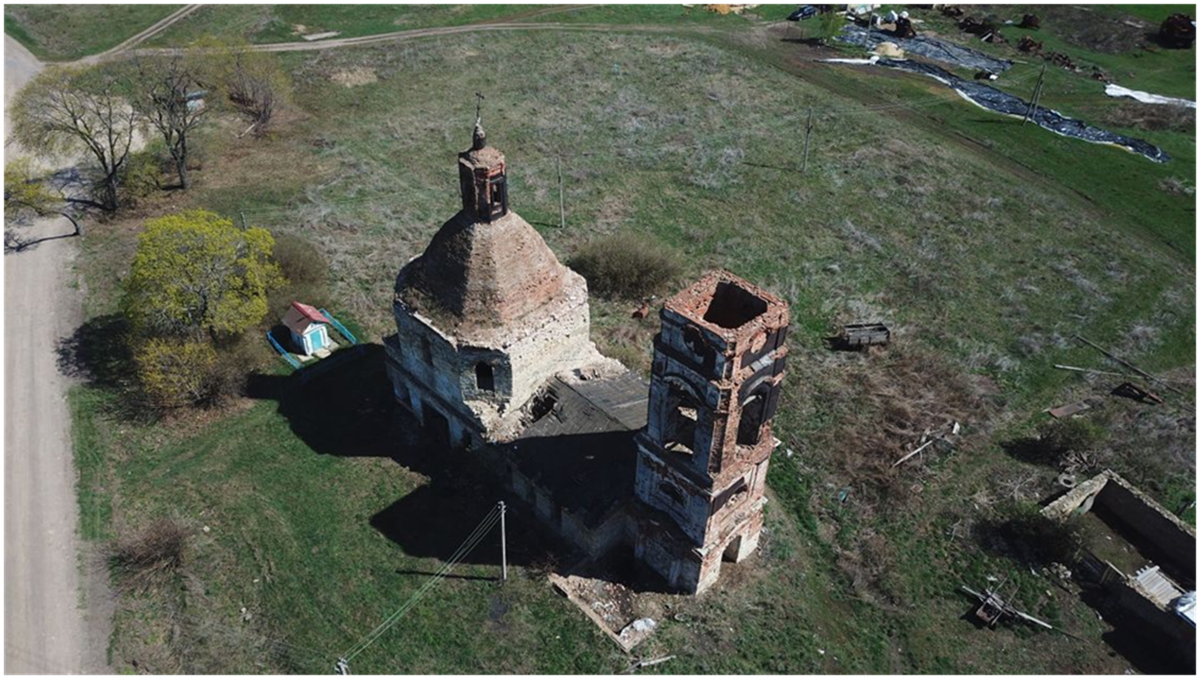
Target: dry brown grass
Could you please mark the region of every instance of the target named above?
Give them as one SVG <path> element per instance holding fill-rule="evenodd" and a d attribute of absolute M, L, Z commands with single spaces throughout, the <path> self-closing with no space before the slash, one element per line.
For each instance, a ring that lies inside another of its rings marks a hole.
<path fill-rule="evenodd" d="M 122 537 L 111 548 L 110 560 L 122 590 L 138 592 L 165 585 L 184 565 L 190 531 L 171 519 L 162 518 L 141 529 Z"/>
<path fill-rule="evenodd" d="M 968 373 L 937 356 L 909 346 L 894 346 L 860 355 L 849 355 L 838 371 L 841 377 L 822 395 L 840 415 L 833 426 L 822 431 L 812 449 L 819 451 L 837 484 L 851 487 L 855 504 L 866 517 L 906 501 L 914 491 L 916 470 L 949 447 L 938 442 L 897 468 L 892 464 L 916 448 L 923 436 L 960 422 L 968 433 L 982 433 L 994 413 L 993 388 L 985 379 Z M 971 437 L 967 433 L 953 440 L 958 447 Z"/>
<path fill-rule="evenodd" d="M 1180 106 L 1130 102 L 1111 107 L 1104 113 L 1103 122 L 1108 126 L 1158 131 L 1194 132 L 1196 124 L 1196 109 Z"/>

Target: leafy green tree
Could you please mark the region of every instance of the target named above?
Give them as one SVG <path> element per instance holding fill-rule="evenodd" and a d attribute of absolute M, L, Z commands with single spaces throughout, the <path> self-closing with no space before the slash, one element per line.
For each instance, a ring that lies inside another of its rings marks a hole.
<path fill-rule="evenodd" d="M 135 333 L 141 336 L 176 336 L 213 339 L 241 333 L 261 321 L 268 309 L 268 292 L 284 283 L 279 267 L 272 259 L 274 240 L 269 231 L 257 227 L 241 230 L 230 220 L 208 211 L 194 210 L 150 220 L 140 237 L 131 271 L 125 285 L 124 309 Z"/>

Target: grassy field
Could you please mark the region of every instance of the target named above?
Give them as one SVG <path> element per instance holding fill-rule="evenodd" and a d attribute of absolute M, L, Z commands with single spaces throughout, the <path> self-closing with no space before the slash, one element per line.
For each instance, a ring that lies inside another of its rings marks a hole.
<path fill-rule="evenodd" d="M 179 46 L 205 35 L 236 35 L 256 43 L 292 42 L 301 40 L 301 35 L 336 30 L 341 37 L 352 37 L 439 26 L 503 22 L 604 23 L 610 24 L 694 26 L 725 31 L 749 29 L 753 19 L 780 20 L 797 7 L 793 2 L 769 1 L 742 17 L 728 16 L 681 6 L 676 2 L 617 1 L 613 2 L 252 2 L 211 2 L 145 44 L 158 47 Z"/>
<path fill-rule="evenodd" d="M 6 4 L 4 8 L 4 28 L 6 33 L 20 42 L 42 61 L 69 61 L 102 52 L 119 44 L 180 8 L 181 5 L 146 4 L 138 5 L 34 5 Z"/>
<path fill-rule="evenodd" d="M 1103 84 L 1090 77 L 1092 67 L 1098 67 L 1116 83 L 1128 88 L 1177 97 L 1195 99 L 1195 49 L 1170 49 L 1159 46 L 1149 36 L 1156 35 L 1161 18 L 1156 20 L 1152 17 L 1161 6 L 1144 6 L 1149 11 L 1139 28 L 1123 23 L 1132 17 L 1116 10 L 1114 6 L 1096 6 L 1093 10 L 1070 7 L 1038 7 L 1041 29 L 1024 29 L 1014 25 L 1002 26 L 1005 43 L 995 44 L 970 39 L 973 48 L 1017 61 L 1009 76 L 1040 68 L 1043 62 L 1038 56 L 1020 52 L 1016 46 L 1024 36 L 1043 44 L 1043 53 L 1059 52 L 1068 55 L 1081 70 L 1077 74 L 1051 66 L 1048 70 L 1059 78 L 1048 82 L 1046 94 L 1056 93 L 1079 103 L 1087 93 L 1103 89 Z M 927 28 L 952 37 L 957 34 L 964 39 L 972 38 L 959 32 L 952 21 L 933 11 L 922 11 L 918 14 L 926 20 Z M 1020 19 L 1021 9 L 998 10 L 994 6 L 969 13 L 979 15 L 987 14 L 1000 19 Z M 1024 94 L 1027 98 L 1032 89 L 1031 83 Z M 1163 18 L 1174 11 L 1163 13 Z"/>
<path fill-rule="evenodd" d="M 1155 371 L 1189 381 L 1194 371 L 1194 198 L 1162 187 L 1167 176 L 1194 186 L 1194 134 L 1136 131 L 1177 157 L 1163 166 L 1112 148 L 1067 139 L 983 112 L 931 81 L 892 73 L 812 64 L 810 50 L 741 17 L 703 18 L 715 28 L 693 36 L 564 32 L 470 35 L 282 57 L 295 82 L 294 104 L 267 140 L 234 139 L 231 124 L 210 128 L 193 191 L 148 203 L 122 221 L 90 229 L 78 264 L 86 289 L 90 328 L 108 324 L 142 217 L 168 209 L 201 206 L 311 240 L 332 263 L 331 312 L 354 319 L 370 343 L 388 333 L 394 274 L 457 208 L 455 153 L 467 145 L 474 110 L 464 93 L 486 92 L 484 125 L 510 164 L 510 201 L 564 260 L 584 241 L 634 229 L 685 255 L 685 281 L 718 265 L 781 293 L 793 306 L 792 360 L 775 432 L 784 443 L 771 469 L 768 536 L 760 554 L 704 597 L 671 599 L 673 615 L 640 653 L 678 655 L 659 672 L 1122 672 L 1129 664 L 1105 651 L 1096 613 L 980 538 L 1006 502 L 1034 502 L 1051 491 L 1057 471 L 1017 460 L 1001 445 L 1032 432 L 1042 410 L 1104 387 L 1051 367 L 1055 362 L 1104 368 L 1100 357 L 1069 339 L 1082 334 Z M 244 399 L 227 409 L 145 424 L 122 415 L 119 379 L 97 379 L 72 393 L 85 536 L 99 540 L 129 533 L 165 515 L 195 532 L 185 573 L 161 588 L 123 596 L 114 641 L 114 669 L 157 671 L 328 671 L 334 659 L 425 581 L 492 501 L 484 482 L 453 473 L 392 417 L 377 350 L 303 389 L 267 369 Z M 354 663 L 355 672 L 619 672 L 629 661 L 542 578 L 535 527 L 516 518 L 517 577 L 503 589 L 484 579 L 453 579 Z M 1194 497 L 1194 469 L 1185 458 L 1148 470 L 1125 465 L 1152 437 L 1164 460 L 1195 447 L 1191 405 L 1174 402 L 1148 415 L 1133 404 L 1108 404 L 1094 416 L 1112 424 L 1105 460 L 1171 504 Z M 1020 629 L 979 629 L 959 618 L 971 607 L 954 589 L 1011 574 L 1020 605 L 1090 642 Z M 593 337 L 605 352 L 645 370 L 655 325 L 628 317 L 636 302 L 592 301 Z M 895 331 L 896 346 L 878 355 L 829 354 L 820 341 L 838 322 L 884 319 Z M 965 433 L 954 451 L 887 472 L 891 452 L 947 418 L 961 420 Z M 817 119 L 807 172 L 800 173 L 803 121 L 810 106 Z M 494 571 L 494 555 L 485 549 L 462 574 L 487 579 Z M 567 229 L 558 229 L 557 162 L 566 178 Z M 378 23 L 366 13 L 339 26 Z"/>
<path fill-rule="evenodd" d="M 184 45 L 204 35 L 237 35 L 253 43 L 297 42 L 302 34 L 338 31 L 345 38 L 434 26 L 455 25 L 498 20 L 530 12 L 530 8 L 508 5 L 284 5 L 214 5 L 203 7 L 148 41 L 146 46 L 169 46 Z"/>
<path fill-rule="evenodd" d="M 1097 9 L 1101 11 L 1117 12 L 1137 16 L 1156 23 L 1160 23 L 1172 14 L 1179 13 L 1189 14 L 1195 11 L 1195 5 L 1153 4 L 1119 4 L 1115 5 L 1098 5 Z"/>

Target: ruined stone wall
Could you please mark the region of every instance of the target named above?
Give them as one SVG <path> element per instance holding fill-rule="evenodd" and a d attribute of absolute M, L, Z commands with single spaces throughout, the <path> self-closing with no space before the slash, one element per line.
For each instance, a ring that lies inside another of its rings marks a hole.
<path fill-rule="evenodd" d="M 1096 502 L 1110 510 L 1145 539 L 1153 544 L 1183 570 L 1194 574 L 1196 567 L 1196 537 L 1190 528 L 1178 520 L 1139 491 L 1113 478 L 1097 496 Z"/>
<path fill-rule="evenodd" d="M 702 546 L 692 545 L 666 522 L 651 516 L 639 516 L 634 541 L 635 557 L 662 576 L 671 587 L 685 593 L 700 594 L 719 581 L 723 561 L 738 563 L 749 557 L 757 548 L 763 527 L 762 500 L 743 509 L 735 522 L 729 522 L 732 529 L 720 538 Z"/>
<path fill-rule="evenodd" d="M 516 412 L 556 373 L 582 368 L 602 358 L 590 339 L 590 320 L 585 281 L 576 273 L 568 272 L 569 293 L 510 332 L 498 332 L 464 339 L 445 334 L 417 312 L 398 304 L 394 307 L 397 332 L 395 346 L 389 352 L 401 370 L 397 374 L 397 398 L 403 400 L 407 393 L 411 410 L 420 416 L 423 403 L 436 402 L 439 412 L 458 421 L 454 426 L 486 438 L 505 427 L 504 419 Z M 480 363 L 486 363 L 492 378 L 491 390 L 480 386 L 477 369 Z"/>
<path fill-rule="evenodd" d="M 633 532 L 633 522 L 626 508 L 620 508 L 595 527 L 589 527 L 581 520 L 569 512 L 562 511 L 560 517 L 560 534 L 570 543 L 576 546 L 590 556 L 598 558 L 609 553 L 621 545 L 630 543 Z"/>
<path fill-rule="evenodd" d="M 721 417 L 722 391 L 715 383 L 695 378 L 692 362 L 682 358 L 685 354 L 676 346 L 668 343 L 665 323 L 657 345 L 651 373 L 661 378 L 652 381 L 650 387 L 650 411 L 647 423 L 647 431 L 651 441 L 664 441 L 669 434 L 665 430 L 673 404 L 670 395 L 673 390 L 683 391 L 696 399 L 699 406 L 691 453 L 667 451 L 664 459 L 691 476 L 695 485 L 707 487 L 712 485 L 714 479 L 708 474 L 711 453 L 715 443 L 714 434 L 719 438 L 722 434 L 714 431 Z"/>
<path fill-rule="evenodd" d="M 771 426 L 787 352 L 784 342 L 790 315 L 783 301 L 726 272 L 713 272 L 666 302 L 661 313 L 661 332 L 656 336 L 647 429 L 637 438 L 639 452 L 635 483 L 636 496 L 651 515 L 639 528 L 638 551 L 645 555 L 645 562 L 677 586 L 689 591 L 702 591 L 719 577 L 721 558 L 740 560 L 755 550 L 762 524 L 766 469 L 775 443 Z M 658 546 L 647 534 L 666 535 Z"/>
<path fill-rule="evenodd" d="M 523 405 L 556 373 L 582 367 L 599 356 L 590 338 L 590 315 L 587 301 L 586 284 L 579 274 L 569 271 L 567 277 L 568 286 L 574 289 L 569 304 L 565 303 L 552 314 L 541 320 L 536 329 L 500 349 L 507 354 L 511 367 L 512 379 L 508 410 L 516 410 Z"/>
<path fill-rule="evenodd" d="M 1043 516 L 1056 521 L 1064 521 L 1074 514 L 1088 511 L 1096 504 L 1103 506 L 1126 523 L 1129 530 L 1133 530 L 1160 550 L 1183 570 L 1194 573 L 1196 568 L 1195 546 L 1196 542 L 1194 530 L 1156 502 L 1113 471 L 1105 470 L 1093 478 L 1081 483 L 1042 510 Z"/>
<path fill-rule="evenodd" d="M 639 438 L 639 452 L 635 482 L 635 494 L 641 501 L 672 518 L 684 534 L 696 545 L 703 544 L 709 518 L 712 496 L 709 490 L 696 485 L 690 476 L 667 464 L 653 451 L 645 447 Z"/>
<path fill-rule="evenodd" d="M 701 557 L 695 548 L 679 540 L 677 535 L 668 524 L 644 518 L 638 524 L 635 546 L 635 557 L 664 578 L 670 587 L 689 593 L 697 593 L 703 590 L 699 587 L 701 579 Z M 715 581 L 715 577 L 708 579 Z"/>
<path fill-rule="evenodd" d="M 419 316 L 397 309 L 395 314 L 397 333 L 398 363 L 410 376 L 411 380 L 417 382 L 428 390 L 439 395 L 446 403 L 455 403 L 463 400 L 460 386 L 457 348 L 451 339 L 442 334 Z"/>

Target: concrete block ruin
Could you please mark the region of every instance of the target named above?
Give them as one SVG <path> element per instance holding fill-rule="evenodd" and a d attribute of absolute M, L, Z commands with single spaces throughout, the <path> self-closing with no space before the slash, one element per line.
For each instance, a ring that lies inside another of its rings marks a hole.
<path fill-rule="evenodd" d="M 717 582 L 722 559 L 742 561 L 755 551 L 761 531 L 767 465 L 776 442 L 771 427 L 784 368 L 789 311 L 784 301 L 725 271 L 710 273 L 663 305 L 650 385 L 618 362 L 600 355 L 591 340 L 586 280 L 558 261 L 536 230 L 509 208 L 505 156 L 489 145 L 477 119 L 471 148 L 458 156 L 462 209 L 442 226 L 423 253 L 406 264 L 397 277 L 393 309 L 398 333 L 385 339 L 388 373 L 397 401 L 446 449 L 464 449 L 529 506 L 540 522 L 595 561 L 627 549 L 676 590 L 697 594 Z"/>
<path fill-rule="evenodd" d="M 1074 519 L 1093 521 L 1088 533 L 1095 536 L 1086 546 L 1077 566 L 1081 575 L 1102 587 L 1111 602 L 1136 629 L 1151 642 L 1189 667 L 1195 667 L 1195 621 L 1196 537 L 1193 529 L 1113 471 L 1107 470 L 1078 485 L 1042 510 L 1042 515 L 1051 521 L 1064 522 Z"/>

